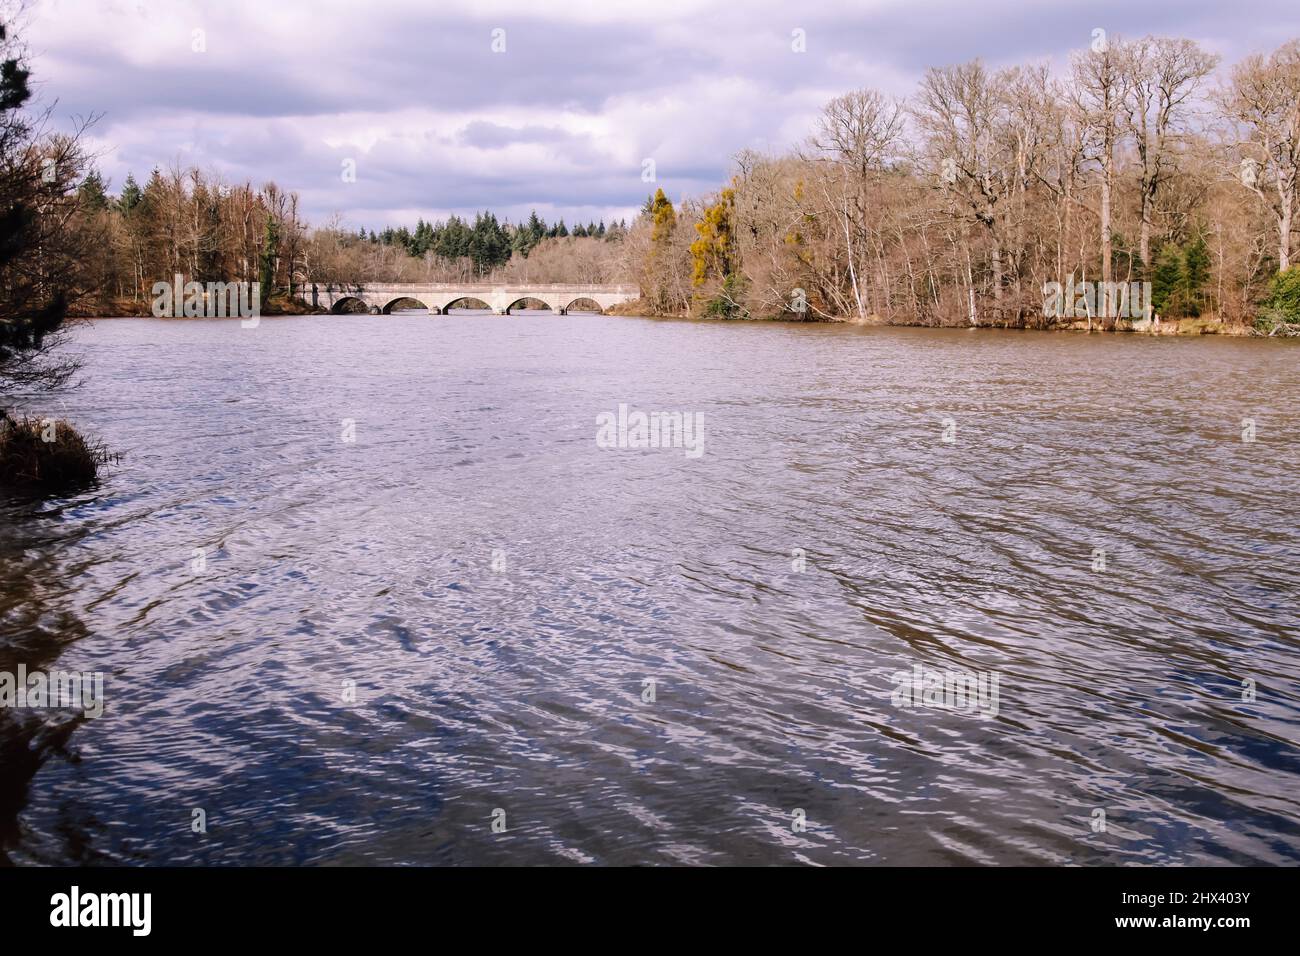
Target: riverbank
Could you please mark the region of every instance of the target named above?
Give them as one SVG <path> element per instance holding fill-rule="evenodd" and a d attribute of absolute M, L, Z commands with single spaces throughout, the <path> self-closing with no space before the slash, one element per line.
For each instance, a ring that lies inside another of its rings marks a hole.
<path fill-rule="evenodd" d="M 121 297 L 111 297 L 106 299 L 79 303 L 70 308 L 69 315 L 77 319 L 92 319 L 134 317 L 144 317 L 151 314 L 151 301 Z M 302 299 L 277 296 L 260 305 L 259 316 L 284 316 L 318 314 L 328 314 L 312 307 Z M 236 319 L 241 316 L 229 316 Z"/>
<path fill-rule="evenodd" d="M 1141 320 L 1119 319 L 1112 328 L 1104 328 L 1098 321 L 1076 320 L 1072 322 L 1038 326 L 1023 324 L 987 323 L 944 323 L 889 321 L 874 313 L 860 319 L 854 316 L 839 316 L 819 317 L 789 313 L 767 318 L 742 319 L 736 321 L 802 321 L 820 324 L 843 324 L 878 327 L 923 328 L 973 328 L 1073 332 L 1114 332 L 1156 336 L 1193 335 L 1264 336 L 1263 332 L 1251 326 L 1210 317 L 1157 320 Z M 643 299 L 608 308 L 606 314 L 658 318 L 692 318 L 688 314 L 659 312 Z"/>
<path fill-rule="evenodd" d="M 740 322 L 806 322 L 814 324 L 841 324 L 888 328 L 968 328 L 1076 332 L 1111 332 L 1150 336 L 1195 336 L 1210 335 L 1244 337 L 1268 337 L 1268 333 L 1252 326 L 1211 317 L 1152 320 L 1119 319 L 1108 329 L 1097 321 L 1078 320 L 1041 326 L 1004 323 L 936 323 L 921 321 L 889 321 L 873 313 L 861 319 L 854 316 L 805 316 L 790 313 L 770 317 L 733 320 Z M 116 298 L 77 310 L 76 317 L 84 319 L 138 317 L 143 304 L 137 300 Z M 335 314 L 296 298 L 277 297 L 263 305 L 260 314 L 264 317 Z M 612 316 L 688 319 L 695 318 L 687 313 L 661 311 L 645 300 L 636 300 L 608 307 L 604 314 Z"/>
<path fill-rule="evenodd" d="M 1040 326 L 987 323 L 931 326 L 920 322 L 890 322 L 873 315 L 866 322 L 852 318 L 838 318 L 831 321 L 857 325 L 893 327 L 991 328 L 995 329 L 1073 332 L 1110 332 L 1157 336 L 1200 335 L 1254 336 L 1263 334 L 1252 327 L 1215 318 L 1190 318 L 1159 320 L 1142 320 L 1118 319 L 1109 329 L 1098 321 L 1076 320 L 1072 322 Z"/>

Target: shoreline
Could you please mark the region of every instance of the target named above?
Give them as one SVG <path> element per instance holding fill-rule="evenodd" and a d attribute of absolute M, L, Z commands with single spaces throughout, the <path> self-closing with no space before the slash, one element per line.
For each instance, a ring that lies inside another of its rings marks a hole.
<path fill-rule="evenodd" d="M 804 319 L 783 316 L 752 319 L 723 319 L 640 311 L 611 311 L 603 313 L 582 313 L 613 318 L 641 318 L 742 325 L 774 323 L 832 326 L 840 325 L 867 328 L 929 329 L 1059 333 L 1132 335 L 1153 338 L 1219 336 L 1237 338 L 1291 338 L 1285 335 L 1269 335 L 1249 326 L 1204 319 L 1164 320 L 1156 327 L 1146 320 L 1109 328 L 1080 324 L 1041 326 L 988 324 L 966 325 L 913 322 L 862 321 L 843 317 Z M 114 313 L 78 315 L 74 321 L 93 321 L 135 319 L 155 319 L 168 322 L 210 321 L 246 321 L 242 316 L 170 316 L 137 315 Z M 318 317 L 356 317 L 382 319 L 395 314 L 339 313 L 315 310 L 299 312 L 281 311 L 259 315 L 259 319 Z M 464 314 L 489 315 L 494 313 L 470 311 Z M 442 318 L 446 314 L 434 313 L 427 317 Z M 418 315 L 418 311 L 397 314 Z"/>

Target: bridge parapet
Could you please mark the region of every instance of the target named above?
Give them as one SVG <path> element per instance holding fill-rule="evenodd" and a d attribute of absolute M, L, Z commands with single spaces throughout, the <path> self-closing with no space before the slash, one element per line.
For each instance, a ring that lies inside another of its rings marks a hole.
<path fill-rule="evenodd" d="M 632 285 L 517 284 L 513 285 L 483 283 L 359 283 L 355 284 L 308 284 L 301 294 L 314 307 L 337 312 L 348 299 L 361 302 L 372 312 L 387 312 L 399 299 L 410 299 L 418 302 L 432 313 L 444 313 L 448 306 L 462 299 L 478 299 L 500 314 L 506 314 L 523 299 L 539 300 L 556 313 L 563 314 L 579 299 L 591 300 L 602 311 L 614 305 L 640 298 L 639 286 Z"/>

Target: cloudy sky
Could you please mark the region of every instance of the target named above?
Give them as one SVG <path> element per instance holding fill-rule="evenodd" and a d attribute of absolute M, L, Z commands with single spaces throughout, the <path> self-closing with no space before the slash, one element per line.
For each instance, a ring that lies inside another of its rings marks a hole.
<path fill-rule="evenodd" d="M 1087 0 L 785 0 L 303 0 L 33 0 L 18 20 L 44 104 L 54 103 L 58 122 L 100 113 L 91 140 L 115 192 L 130 170 L 142 181 L 153 167 L 179 162 L 217 171 L 228 180 L 273 181 L 300 194 L 305 215 L 315 224 L 338 212 L 349 225 L 373 228 L 489 208 L 516 221 L 530 211 L 569 222 L 630 217 L 653 187 L 642 181 L 643 160 L 654 159 L 657 182 L 675 200 L 711 190 L 724 180 L 737 149 L 781 149 L 806 137 L 818 107 L 833 95 L 864 85 L 906 94 L 926 67 L 982 57 L 993 66 L 1046 58 L 1062 66 L 1071 50 L 1086 47 L 1096 27 L 1127 36 L 1154 33 L 1192 37 L 1230 61 L 1300 35 L 1298 0 Z M 343 181 L 348 160 L 355 164 L 355 182 Z"/>

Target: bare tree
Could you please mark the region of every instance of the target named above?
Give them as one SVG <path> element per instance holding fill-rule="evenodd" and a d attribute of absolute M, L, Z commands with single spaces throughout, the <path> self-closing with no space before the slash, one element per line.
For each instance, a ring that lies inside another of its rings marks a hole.
<path fill-rule="evenodd" d="M 881 173 L 895 159 L 905 126 L 906 112 L 904 102 L 865 87 L 834 98 L 825 105 L 810 143 L 813 155 L 833 164 L 834 175 L 818 177 L 818 188 L 828 209 L 834 210 L 845 251 L 848 276 L 859 321 L 865 317 L 869 301 L 874 311 L 888 309 L 887 277 L 881 272 L 879 300 L 864 290 L 864 272 L 871 250 L 879 245 L 871 211 Z"/>
<path fill-rule="evenodd" d="M 924 160 L 942 188 L 951 193 L 984 230 L 989 244 L 990 284 L 994 301 L 1000 303 L 1004 285 L 1004 256 L 1006 244 L 1005 200 L 1017 187 L 1017 158 L 1007 135 L 1006 100 L 1001 92 L 1017 80 L 1017 71 L 989 72 L 979 60 L 960 65 L 929 69 L 922 80 L 914 111 L 920 128 L 928 135 L 924 148 Z M 971 260 L 966 261 L 968 294 L 974 302 L 975 282 Z"/>
<path fill-rule="evenodd" d="M 1114 318 L 1115 305 L 1110 298 L 1113 268 L 1113 213 L 1117 145 L 1125 132 L 1122 120 L 1124 104 L 1128 96 L 1128 75 L 1122 67 L 1126 58 L 1124 41 L 1117 37 L 1109 39 L 1102 34 L 1087 51 L 1075 54 L 1072 58 L 1074 104 L 1087 131 L 1090 156 L 1100 167 L 1100 197 L 1098 214 L 1100 234 L 1101 279 L 1105 293 L 1099 301 L 1099 308 L 1108 323 Z"/>
<path fill-rule="evenodd" d="M 1148 36 L 1123 47 L 1122 52 L 1127 96 L 1123 111 L 1128 133 L 1133 138 L 1138 161 L 1140 216 L 1139 254 L 1144 265 L 1151 265 L 1150 247 L 1157 191 L 1175 173 L 1175 147 L 1186 135 L 1190 101 L 1199 86 L 1218 64 L 1219 56 L 1204 51 L 1192 40 Z"/>
<path fill-rule="evenodd" d="M 1253 53 L 1232 70 L 1230 81 L 1219 93 L 1219 101 L 1224 115 L 1243 138 L 1238 146 L 1241 156 L 1239 181 L 1257 196 L 1273 216 L 1277 230 L 1277 256 L 1279 272 L 1291 265 L 1291 241 L 1300 175 L 1300 40 L 1291 40 L 1268 56 Z"/>

